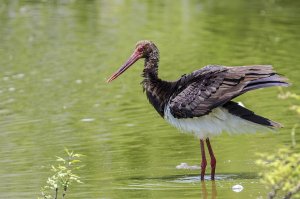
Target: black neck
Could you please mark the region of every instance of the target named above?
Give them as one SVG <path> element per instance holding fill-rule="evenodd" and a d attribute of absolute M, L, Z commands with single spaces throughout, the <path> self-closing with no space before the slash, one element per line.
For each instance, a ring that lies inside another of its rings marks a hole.
<path fill-rule="evenodd" d="M 142 83 L 143 85 L 144 90 L 151 92 L 152 88 L 158 86 L 159 82 L 161 81 L 158 77 L 158 69 L 159 57 L 159 53 L 157 48 L 153 47 L 152 51 L 145 59 L 144 67 L 142 77 L 143 75 L 144 79 Z"/>
<path fill-rule="evenodd" d="M 144 77 L 144 79 L 142 83 L 143 87 L 149 101 L 154 107 L 161 116 L 164 117 L 164 109 L 169 100 L 170 97 L 174 86 L 173 83 L 161 80 L 158 76 L 158 67 L 159 57 L 158 52 L 155 52 L 150 54 L 146 59 L 145 57 L 145 64 L 142 76 Z"/>
<path fill-rule="evenodd" d="M 146 81 L 149 80 L 153 80 L 158 79 L 158 69 L 159 57 L 159 53 L 157 49 L 154 49 L 145 59 L 144 69 L 143 72 L 143 76 Z"/>

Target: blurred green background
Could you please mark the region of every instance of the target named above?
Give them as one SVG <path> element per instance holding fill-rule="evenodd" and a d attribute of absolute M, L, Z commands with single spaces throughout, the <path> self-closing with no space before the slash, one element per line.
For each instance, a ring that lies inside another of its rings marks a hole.
<path fill-rule="evenodd" d="M 49 175 L 47 166 L 53 163 L 56 155 L 62 155 L 65 147 L 87 156 L 82 159 L 85 166 L 79 173 L 84 184 L 75 184 L 69 191 L 67 198 L 215 198 L 258 198 L 266 195 L 267 191 L 256 176 L 260 169 L 254 164 L 257 152 L 273 152 L 282 146 L 290 144 L 290 131 L 294 124 L 299 123 L 299 117 L 289 109 L 291 101 L 277 99 L 279 90 L 275 88 L 254 91 L 238 98 L 247 107 L 259 114 L 279 122 L 286 126 L 278 133 L 266 133 L 232 136 L 226 134 L 212 139 L 212 144 L 218 161 L 217 170 L 217 180 L 214 186 L 209 180 L 201 186 L 199 179 L 200 171 L 176 170 L 176 166 L 183 162 L 193 165 L 200 165 L 200 154 L 199 141 L 191 136 L 180 133 L 164 121 L 148 103 L 140 85 L 143 62 L 140 61 L 127 72 L 111 84 L 106 84 L 105 80 L 128 58 L 138 40 L 147 39 L 154 41 L 160 50 L 161 57 L 159 74 L 161 78 L 173 80 L 185 74 L 209 64 L 232 65 L 272 64 L 277 71 L 289 78 L 294 85 L 286 90 L 299 93 L 300 73 L 300 0 L 256 0 L 252 1 L 232 0 L 225 1 L 209 0 L 143 0 L 73 0 L 33 1 L 1 0 L 0 5 L 0 180 L 0 198 L 36 198 Z M 232 185 L 241 184 L 245 189 L 238 193 L 232 191 Z M 300 138 L 296 136 L 298 143 Z"/>

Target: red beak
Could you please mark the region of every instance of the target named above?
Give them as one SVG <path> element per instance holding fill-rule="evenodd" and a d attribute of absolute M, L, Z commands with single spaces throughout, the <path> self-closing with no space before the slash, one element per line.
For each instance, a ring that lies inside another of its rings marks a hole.
<path fill-rule="evenodd" d="M 140 53 L 136 50 L 135 50 L 128 60 L 114 73 L 111 76 L 107 81 L 107 83 L 111 82 L 112 81 L 122 74 L 124 72 L 131 66 L 139 59 L 142 57 L 142 54 Z"/>

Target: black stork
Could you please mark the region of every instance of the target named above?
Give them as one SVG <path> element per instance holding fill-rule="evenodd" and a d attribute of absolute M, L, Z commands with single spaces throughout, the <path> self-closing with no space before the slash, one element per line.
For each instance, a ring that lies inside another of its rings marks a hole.
<path fill-rule="evenodd" d="M 162 117 L 172 125 L 183 131 L 192 133 L 200 139 L 200 145 L 202 157 L 201 168 L 201 180 L 204 180 L 205 170 L 207 165 L 204 146 L 206 141 L 206 143 L 211 160 L 211 180 L 215 179 L 216 160 L 210 142 L 209 138 L 213 136 L 218 135 L 223 131 L 230 133 L 235 133 L 250 132 L 279 129 L 282 126 L 280 124 L 258 115 L 235 102 L 230 100 L 249 91 L 261 88 L 276 86 L 289 86 L 287 79 L 277 74 L 270 65 L 257 65 L 233 67 L 210 65 L 186 75 L 181 76 L 177 81 L 168 81 L 162 80 L 158 76 L 159 50 L 152 41 L 145 40 L 137 42 L 134 52 L 130 57 L 106 82 L 110 82 L 117 78 L 139 59 L 145 58 L 144 67 L 142 75 L 144 79 L 142 85 L 149 101 L 160 115 Z"/>

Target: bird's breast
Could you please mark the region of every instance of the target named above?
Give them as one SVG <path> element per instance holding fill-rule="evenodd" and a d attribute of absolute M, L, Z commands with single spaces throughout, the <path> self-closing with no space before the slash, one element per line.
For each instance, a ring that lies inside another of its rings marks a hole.
<path fill-rule="evenodd" d="M 160 115 L 162 117 L 164 117 L 166 104 L 169 102 L 170 98 L 174 92 L 174 91 L 176 87 L 176 83 L 168 82 L 160 80 L 161 79 L 151 80 L 146 79 L 142 82 L 144 90 L 149 101 Z"/>
<path fill-rule="evenodd" d="M 164 114 L 165 104 L 162 99 L 161 99 L 156 95 L 151 92 L 147 91 L 146 90 L 146 95 L 149 101 L 155 109 L 160 115 L 162 117 L 164 117 Z"/>

